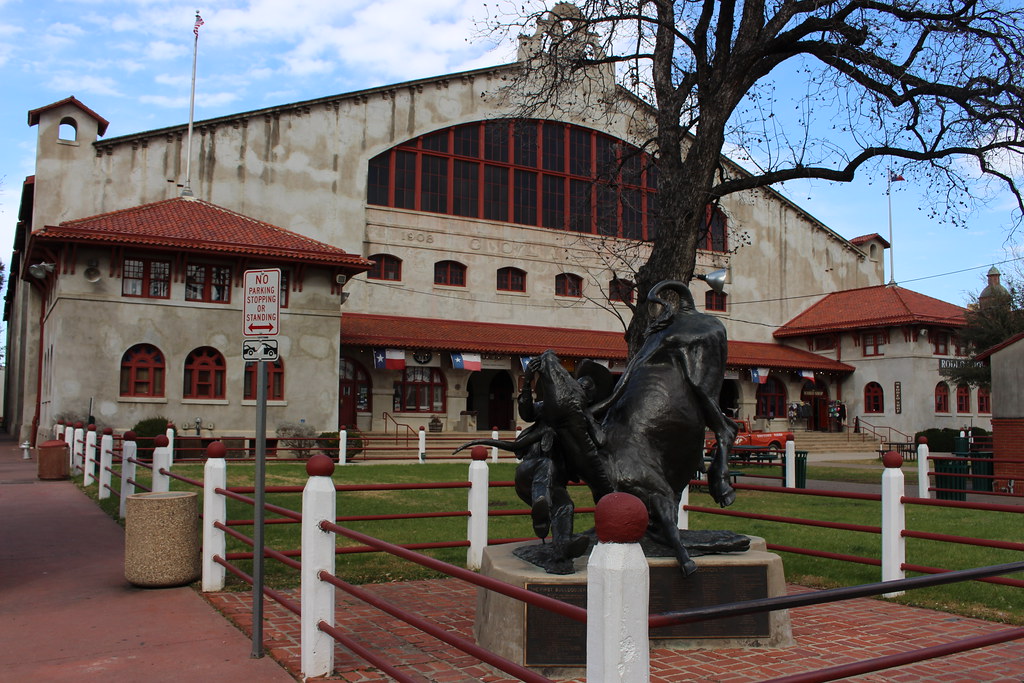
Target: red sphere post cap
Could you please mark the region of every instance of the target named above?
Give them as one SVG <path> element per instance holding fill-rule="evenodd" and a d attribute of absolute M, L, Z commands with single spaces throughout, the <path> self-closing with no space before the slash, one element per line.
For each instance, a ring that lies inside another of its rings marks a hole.
<path fill-rule="evenodd" d="M 73 425 L 75 429 L 80 429 L 84 427 L 84 425 L 81 421 L 77 421 Z"/>
<path fill-rule="evenodd" d="M 929 442 L 928 441 L 927 437 L 922 435 L 918 437 L 918 443 L 921 444 L 926 444 Z"/>
<path fill-rule="evenodd" d="M 169 439 L 165 434 L 161 434 L 154 437 L 154 447 L 165 447 L 169 445 Z"/>
<path fill-rule="evenodd" d="M 106 435 L 112 435 L 114 430 L 110 427 L 105 427 L 103 430 L 103 434 Z"/>
<path fill-rule="evenodd" d="M 595 523 L 598 541 L 608 543 L 637 543 L 644 535 L 648 527 L 649 517 L 646 507 L 640 499 L 628 493 L 617 492 L 605 495 L 597 504 L 595 512 Z"/>
<path fill-rule="evenodd" d="M 87 426 L 87 431 L 95 431 L 97 430 L 97 426 L 95 424 L 91 423 Z"/>
<path fill-rule="evenodd" d="M 903 462 L 902 456 L 894 450 L 890 450 L 883 455 L 883 465 L 887 468 L 898 468 L 902 466 Z"/>
<path fill-rule="evenodd" d="M 122 437 L 124 441 L 129 441 L 133 442 L 137 440 L 137 436 L 136 432 L 132 430 L 129 430 L 124 433 Z"/>
<path fill-rule="evenodd" d="M 787 433 L 785 438 L 786 442 L 796 441 L 795 440 L 795 436 L 791 433 Z"/>
<path fill-rule="evenodd" d="M 306 464 L 307 476 L 320 476 L 331 477 L 335 469 L 335 463 L 329 456 L 322 454 L 316 454 L 309 459 Z"/>
<path fill-rule="evenodd" d="M 471 457 L 473 461 L 484 461 L 488 459 L 488 451 L 487 447 L 480 445 L 476 445 L 471 450 Z"/>
<path fill-rule="evenodd" d="M 206 449 L 206 454 L 207 458 L 225 458 L 227 449 L 223 442 L 218 440 L 210 443 Z"/>

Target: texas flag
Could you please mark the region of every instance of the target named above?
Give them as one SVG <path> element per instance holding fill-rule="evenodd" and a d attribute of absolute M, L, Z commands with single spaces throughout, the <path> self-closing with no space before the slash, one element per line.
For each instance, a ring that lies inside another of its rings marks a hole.
<path fill-rule="evenodd" d="M 814 381 L 815 377 L 814 371 L 806 370 L 801 370 L 801 378 L 809 380 Z"/>
<path fill-rule="evenodd" d="M 374 369 L 405 369 L 405 349 L 392 349 L 373 349 Z"/>
<path fill-rule="evenodd" d="M 451 352 L 452 367 L 455 369 L 461 369 L 478 371 L 482 369 L 482 363 L 480 353 Z"/>
<path fill-rule="evenodd" d="M 750 372 L 751 374 L 751 381 L 755 383 L 764 384 L 767 382 L 769 372 L 769 368 L 752 368 Z"/>

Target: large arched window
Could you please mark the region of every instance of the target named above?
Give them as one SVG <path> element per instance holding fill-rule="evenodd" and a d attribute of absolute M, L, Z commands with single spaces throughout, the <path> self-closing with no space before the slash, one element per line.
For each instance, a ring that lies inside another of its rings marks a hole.
<path fill-rule="evenodd" d="M 267 365 L 267 391 L 266 396 L 267 400 L 284 400 L 284 377 L 283 360 L 279 359 Z M 246 362 L 245 367 L 243 387 L 243 399 L 248 400 L 256 400 L 258 383 L 258 362 Z"/>
<path fill-rule="evenodd" d="M 389 254 L 385 254 L 381 253 L 372 255 L 367 258 L 375 263 L 367 272 L 367 279 L 373 279 L 395 281 L 401 281 L 402 277 L 402 260 Z"/>
<path fill-rule="evenodd" d="M 966 414 L 971 412 L 971 396 L 970 387 L 964 383 L 957 386 L 956 393 L 956 397 L 957 413 Z"/>
<path fill-rule="evenodd" d="M 512 267 L 505 267 L 497 270 L 496 283 L 497 290 L 502 291 L 526 292 L 526 272 L 520 269 Z"/>
<path fill-rule="evenodd" d="M 876 382 L 871 382 L 864 386 L 864 413 L 884 413 L 884 395 L 883 390 L 880 384 Z"/>
<path fill-rule="evenodd" d="M 769 376 L 765 383 L 759 385 L 756 394 L 756 416 L 763 418 L 785 417 L 787 415 L 786 408 L 787 396 L 785 387 L 778 379 Z"/>
<path fill-rule="evenodd" d="M 147 344 L 138 344 L 128 349 L 124 354 L 121 361 L 120 376 L 120 395 L 126 397 L 164 397 L 165 360 L 161 351 L 153 345 Z"/>
<path fill-rule="evenodd" d="M 185 361 L 183 381 L 183 398 L 192 399 L 223 399 L 225 395 L 225 363 L 223 355 L 212 347 L 200 347 L 191 352 Z"/>
<path fill-rule="evenodd" d="M 608 288 L 608 300 L 614 302 L 616 301 L 628 303 L 632 303 L 634 299 L 635 284 L 628 280 L 616 278 L 609 281 Z"/>
<path fill-rule="evenodd" d="M 583 281 L 582 277 L 574 274 L 566 273 L 562 273 L 555 276 L 555 296 L 578 297 L 582 296 Z"/>
<path fill-rule="evenodd" d="M 434 284 L 440 285 L 465 287 L 466 283 L 466 266 L 455 261 L 448 260 L 435 263 L 434 270 Z"/>
<path fill-rule="evenodd" d="M 949 403 L 950 393 L 948 385 L 944 382 L 940 382 L 935 386 L 934 397 L 934 407 L 936 413 L 949 413 Z"/>
<path fill-rule="evenodd" d="M 437 368 L 417 367 L 407 367 L 403 372 L 400 382 L 396 384 L 396 391 L 394 399 L 394 410 L 404 412 L 425 412 L 444 413 L 446 409 L 446 387 L 443 375 Z"/>
<path fill-rule="evenodd" d="M 990 391 L 984 387 L 978 388 L 978 412 L 981 414 L 991 414 L 991 398 Z"/>

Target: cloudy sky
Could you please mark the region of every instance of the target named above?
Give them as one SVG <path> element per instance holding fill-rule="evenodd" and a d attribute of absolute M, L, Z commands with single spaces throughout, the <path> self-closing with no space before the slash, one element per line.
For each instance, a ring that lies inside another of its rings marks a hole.
<path fill-rule="evenodd" d="M 0 262 L 9 260 L 22 180 L 34 172 L 35 129 L 26 125 L 28 111 L 73 95 L 110 122 L 106 138 L 187 123 L 195 14 L 199 9 L 205 22 L 200 30 L 195 120 L 511 61 L 514 55 L 513 39 L 485 32 L 482 20 L 513 5 L 481 0 L 298 0 L 277 4 L 262 0 L 234 0 L 189 6 L 146 0 L 0 0 L 0 221 Z M 1006 242 L 1012 204 L 1001 196 L 973 217 L 968 230 L 933 223 L 920 208 L 921 198 L 912 178 L 893 186 L 892 207 L 896 281 L 905 287 L 961 305 L 984 286 L 983 275 L 991 265 L 1014 259 L 1013 240 Z M 782 189 L 786 195 L 837 232 L 847 238 L 874 232 L 888 236 L 889 224 L 884 178 L 865 177 L 853 184 L 800 183 Z M 1015 260 L 999 266 L 1005 273 L 1019 267 Z"/>

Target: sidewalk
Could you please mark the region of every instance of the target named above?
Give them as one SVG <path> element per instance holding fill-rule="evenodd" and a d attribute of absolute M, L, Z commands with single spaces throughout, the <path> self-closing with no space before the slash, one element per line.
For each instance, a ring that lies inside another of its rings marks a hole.
<path fill-rule="evenodd" d="M 206 603 L 192 588 L 140 589 L 124 580 L 124 530 L 69 481 L 39 481 L 35 457 L 22 461 L 22 451 L 9 434 L 0 435 L 0 578 L 0 679 L 11 681 L 145 681 L 149 683 L 207 680 L 251 683 L 296 680 L 269 657 L 250 659 L 251 641 Z"/>

